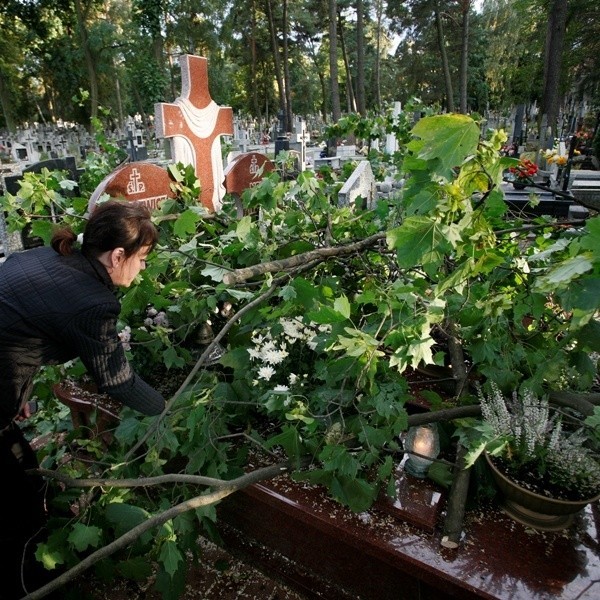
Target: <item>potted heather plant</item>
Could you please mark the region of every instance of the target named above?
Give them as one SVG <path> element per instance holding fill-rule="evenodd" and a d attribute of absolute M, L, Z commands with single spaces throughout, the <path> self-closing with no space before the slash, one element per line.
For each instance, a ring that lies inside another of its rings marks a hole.
<path fill-rule="evenodd" d="M 506 399 L 496 384 L 490 383 L 490 393 L 484 394 L 480 387 L 478 393 L 483 417 L 473 428 L 477 431 L 478 443 L 474 444 L 471 436 L 469 465 L 482 453 L 502 496 L 502 508 L 513 518 L 527 525 L 544 530 L 558 530 L 566 528 L 573 522 L 575 515 L 588 504 L 600 499 L 600 465 L 597 458 L 598 430 L 591 425 L 597 421 L 597 415 L 576 426 L 568 414 L 554 411 L 545 397 L 539 397 L 529 390 L 512 394 L 512 398 Z"/>

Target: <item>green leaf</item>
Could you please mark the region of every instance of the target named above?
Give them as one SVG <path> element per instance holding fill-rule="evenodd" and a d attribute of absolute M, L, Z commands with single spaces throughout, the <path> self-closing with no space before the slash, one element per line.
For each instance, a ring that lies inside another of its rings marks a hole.
<path fill-rule="evenodd" d="M 281 445 L 284 449 L 288 457 L 292 459 L 296 459 L 300 457 L 302 452 L 302 446 L 300 437 L 295 427 L 283 427 L 281 433 L 267 440 L 265 444 L 266 448 L 270 448 L 277 445 Z"/>
<path fill-rule="evenodd" d="M 34 237 L 38 237 L 44 240 L 44 244 L 49 244 L 53 234 L 53 230 L 54 226 L 52 222 L 40 219 L 32 222 L 31 227 L 31 232 Z"/>
<path fill-rule="evenodd" d="M 417 122 L 412 131 L 413 135 L 420 137 L 422 142 L 416 155 L 420 158 L 429 161 L 434 161 L 432 169 L 450 180 L 453 168 L 461 165 L 464 159 L 476 151 L 480 136 L 479 126 L 470 116 L 459 114 L 448 114 L 446 115 L 438 115 L 422 118 Z M 411 141 L 409 148 L 414 145 Z"/>
<path fill-rule="evenodd" d="M 318 311 L 310 311 L 307 315 L 310 320 L 318 324 L 322 324 L 337 323 L 345 321 L 347 317 L 346 317 L 340 312 L 328 306 L 321 306 Z"/>
<path fill-rule="evenodd" d="M 131 445 L 137 440 L 138 436 L 142 435 L 148 427 L 141 424 L 143 423 L 136 417 L 128 417 L 121 420 L 115 432 L 115 436 L 119 442 L 125 445 Z"/>
<path fill-rule="evenodd" d="M 453 481 L 453 476 L 451 468 L 447 465 L 437 462 L 433 462 L 429 467 L 427 472 L 427 476 L 435 482 L 443 487 L 449 489 Z"/>
<path fill-rule="evenodd" d="M 372 504 L 376 496 L 376 488 L 365 481 L 361 479 L 343 477 L 345 478 L 335 477 L 332 482 L 331 490 L 335 497 L 341 502 L 347 505 L 352 510 L 356 512 L 361 512 L 367 510 Z"/>
<path fill-rule="evenodd" d="M 76 522 L 68 537 L 68 541 L 77 551 L 81 552 L 85 551 L 88 547 L 98 547 L 101 539 L 102 531 L 99 527 L 93 526 L 89 526 L 79 522 Z"/>
<path fill-rule="evenodd" d="M 141 508 L 136 506 L 124 503 L 115 503 L 113 502 L 106 507 L 106 517 L 115 527 L 115 533 L 119 536 L 147 520 L 150 516 L 148 512 Z"/>
<path fill-rule="evenodd" d="M 342 297 L 337 298 L 334 302 L 334 309 L 341 314 L 347 319 L 350 319 L 351 309 L 350 303 L 345 295 L 340 296 Z"/>
<path fill-rule="evenodd" d="M 406 219 L 401 226 L 387 232 L 387 244 L 390 249 L 396 249 L 399 266 L 403 268 L 412 268 L 420 264 L 436 262 L 440 263 L 442 253 L 450 250 L 450 246 L 445 240 L 443 233 L 439 224 L 427 217 L 421 216 L 414 216 Z"/>
<path fill-rule="evenodd" d="M 174 223 L 173 228 L 175 235 L 181 238 L 186 238 L 190 234 L 196 233 L 196 224 L 199 220 L 199 215 L 194 211 L 190 209 L 182 212 Z"/>
<path fill-rule="evenodd" d="M 169 369 L 174 366 L 177 367 L 183 367 L 185 364 L 185 360 L 179 356 L 175 348 L 174 347 L 170 347 L 163 351 L 163 361 L 168 370 Z"/>
<path fill-rule="evenodd" d="M 230 272 L 231 269 L 224 268 L 217 265 L 207 265 L 201 272 L 202 275 L 210 278 L 214 281 L 218 282 L 222 282 L 224 274 Z"/>
<path fill-rule="evenodd" d="M 39 543 L 35 555 L 36 559 L 43 564 L 46 569 L 51 570 L 55 569 L 57 564 L 65 564 L 65 556 L 63 551 L 59 548 L 57 548 L 45 543 Z"/>
<path fill-rule="evenodd" d="M 166 540 L 161 546 L 159 560 L 163 565 L 166 572 L 172 577 L 177 572 L 179 563 L 183 561 L 183 557 L 175 542 L 171 540 Z"/>
<path fill-rule="evenodd" d="M 152 564 L 146 557 L 138 556 L 125 560 L 119 561 L 117 565 L 117 570 L 126 578 L 137 581 L 142 581 L 147 579 L 152 573 Z"/>
<path fill-rule="evenodd" d="M 533 289 L 541 289 L 547 291 L 555 291 L 557 286 L 567 284 L 580 275 L 593 269 L 593 265 L 589 257 L 582 255 L 577 255 L 565 261 L 558 266 L 552 269 L 545 275 L 540 277 Z"/>

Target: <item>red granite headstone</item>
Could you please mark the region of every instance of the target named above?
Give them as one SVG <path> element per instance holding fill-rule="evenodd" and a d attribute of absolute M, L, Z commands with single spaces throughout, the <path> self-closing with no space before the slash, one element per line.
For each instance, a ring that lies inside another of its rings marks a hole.
<path fill-rule="evenodd" d="M 246 189 L 258 185 L 263 178 L 264 174 L 271 172 L 275 169 L 275 165 L 266 155 L 256 152 L 250 152 L 236 156 L 227 166 L 224 171 L 224 180 L 226 191 L 230 194 L 241 195 Z"/>
<path fill-rule="evenodd" d="M 208 87 L 207 59 L 191 55 L 182 55 L 179 60 L 182 74 L 182 95 L 172 103 L 156 103 L 155 108 L 156 137 L 170 139 L 172 156 L 175 161 L 194 166 L 196 175 L 200 181 L 201 191 L 200 197 L 202 204 L 210 210 L 219 210 L 225 191 L 223 184 L 223 166 L 220 142 L 220 135 L 233 135 L 233 114 L 231 108 L 218 106 L 211 98 Z"/>
<path fill-rule="evenodd" d="M 171 188 L 171 178 L 165 169 L 151 163 L 135 162 L 124 165 L 111 173 L 97 186 L 88 203 L 88 211 L 91 212 L 99 198 L 104 194 L 114 198 L 122 198 L 129 201 L 140 202 L 146 205 L 151 210 L 157 208 L 161 201 L 167 198 L 174 198 L 175 194 Z"/>

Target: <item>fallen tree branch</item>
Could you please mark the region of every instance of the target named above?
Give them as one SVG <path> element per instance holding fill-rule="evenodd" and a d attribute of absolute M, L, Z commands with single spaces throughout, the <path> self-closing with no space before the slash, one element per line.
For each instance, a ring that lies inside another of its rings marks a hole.
<path fill-rule="evenodd" d="M 85 478 L 79 479 L 70 477 L 62 473 L 46 469 L 38 468 L 25 471 L 29 474 L 39 475 L 45 478 L 57 480 L 68 487 L 86 488 L 99 487 L 132 488 L 178 483 L 207 486 L 219 489 L 230 485 L 230 481 L 223 480 L 202 476 L 182 474 L 168 474 L 150 477 L 116 479 L 106 478 Z"/>
<path fill-rule="evenodd" d="M 97 562 L 128 546 L 149 530 L 162 525 L 170 520 L 187 511 L 214 504 L 231 494 L 259 481 L 270 479 L 289 471 L 290 465 L 286 463 L 262 468 L 227 482 L 223 488 L 215 492 L 195 497 L 180 503 L 136 526 L 106 546 L 92 553 L 75 566 L 47 584 L 24 597 L 20 600 L 36 600 L 44 597 L 71 581 Z"/>
<path fill-rule="evenodd" d="M 450 491 L 447 507 L 447 515 L 444 523 L 443 536 L 441 542 L 442 546 L 448 548 L 457 548 L 461 537 L 467 497 L 470 479 L 470 469 L 465 468 L 465 459 L 466 449 L 459 443 L 457 450 L 456 469 L 455 467 L 454 479 Z"/>
<path fill-rule="evenodd" d="M 235 313 L 218 333 L 204 351 L 186 378 L 179 388 L 166 404 L 165 408 L 148 429 L 144 435 L 128 452 L 125 457 L 125 461 L 128 461 L 156 430 L 164 417 L 168 412 L 179 396 L 186 388 L 210 355 L 213 349 L 219 342 L 242 316 L 267 299 L 275 292 L 278 286 L 274 283 L 265 291 Z"/>
<path fill-rule="evenodd" d="M 386 237 L 387 232 L 380 232 L 378 233 L 359 241 L 341 246 L 319 248 L 284 259 L 266 262 L 244 268 L 237 269 L 224 274 L 223 281 L 229 285 L 243 282 L 255 276 L 271 273 L 290 270 L 316 260 L 323 260 L 331 257 L 340 256 L 344 256 L 361 251 L 377 243 Z"/>

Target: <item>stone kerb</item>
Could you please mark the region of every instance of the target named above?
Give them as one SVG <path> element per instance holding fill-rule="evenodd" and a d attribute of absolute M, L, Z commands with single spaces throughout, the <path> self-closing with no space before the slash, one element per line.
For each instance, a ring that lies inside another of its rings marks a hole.
<path fill-rule="evenodd" d="M 165 169 L 154 164 L 142 162 L 133 162 L 118 168 L 107 176 L 97 187 L 90 198 L 87 211 L 91 212 L 98 201 L 105 194 L 112 198 L 121 198 L 128 201 L 139 202 L 145 205 L 151 210 L 156 209 L 165 198 L 174 198 L 175 194 L 171 187 L 172 180 Z"/>
<path fill-rule="evenodd" d="M 366 202 L 366 207 L 371 207 L 376 197 L 376 184 L 373 172 L 369 161 L 361 161 L 348 179 L 341 188 L 338 194 L 338 206 L 344 206 L 353 205 L 358 197 L 362 197 Z"/>

